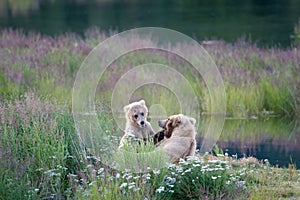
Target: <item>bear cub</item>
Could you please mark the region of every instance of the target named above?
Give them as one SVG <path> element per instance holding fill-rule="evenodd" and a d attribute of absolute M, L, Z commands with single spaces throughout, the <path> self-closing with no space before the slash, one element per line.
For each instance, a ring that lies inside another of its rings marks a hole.
<path fill-rule="evenodd" d="M 125 133 L 122 138 L 120 142 L 119 149 L 122 149 L 125 144 L 129 142 L 136 141 L 140 143 L 143 141 L 147 141 L 151 138 L 153 137 L 154 133 L 153 129 L 150 123 L 147 121 L 148 109 L 146 105 L 144 100 L 141 100 L 137 102 L 134 102 L 124 107 L 124 109 L 126 121 Z"/>
<path fill-rule="evenodd" d="M 186 116 L 182 114 L 174 115 L 168 117 L 168 119 L 159 121 L 159 126 L 163 128 L 164 139 L 157 143 L 157 146 L 162 148 L 163 152 L 167 155 L 172 163 L 178 163 L 181 158 L 184 159 L 188 156 L 194 156 L 196 149 L 196 138 L 195 140 L 196 134 L 195 127 L 196 121 L 194 118 Z"/>

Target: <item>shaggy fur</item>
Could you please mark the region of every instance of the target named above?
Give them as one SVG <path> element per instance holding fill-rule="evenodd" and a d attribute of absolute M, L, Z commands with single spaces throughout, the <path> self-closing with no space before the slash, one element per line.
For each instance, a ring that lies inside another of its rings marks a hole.
<path fill-rule="evenodd" d="M 154 133 L 154 132 L 151 125 L 147 120 L 148 110 L 145 104 L 145 100 L 141 100 L 137 102 L 134 102 L 124 107 L 124 109 L 126 120 L 125 134 L 123 136 L 120 142 L 119 149 L 121 149 L 124 145 L 124 144 L 129 142 L 130 141 L 136 141 L 141 142 L 141 140 L 146 141 L 153 137 Z"/>
<path fill-rule="evenodd" d="M 196 148 L 196 138 L 195 140 L 196 134 L 195 128 L 196 120 L 193 118 L 181 114 L 171 116 L 166 120 L 160 120 L 159 124 L 164 130 L 164 139 L 157 144 L 157 146 L 162 148 L 164 152 L 168 155 L 172 163 L 177 163 L 180 158 L 184 159 L 188 156 L 194 156 Z"/>

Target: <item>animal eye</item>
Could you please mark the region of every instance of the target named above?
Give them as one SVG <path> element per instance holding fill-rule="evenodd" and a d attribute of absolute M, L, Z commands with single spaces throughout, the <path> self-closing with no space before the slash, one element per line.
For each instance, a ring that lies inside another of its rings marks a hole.
<path fill-rule="evenodd" d="M 136 115 L 135 113 L 134 118 L 137 119 L 138 117 L 137 113 Z"/>
<path fill-rule="evenodd" d="M 142 111 L 141 115 L 144 116 L 144 113 Z"/>

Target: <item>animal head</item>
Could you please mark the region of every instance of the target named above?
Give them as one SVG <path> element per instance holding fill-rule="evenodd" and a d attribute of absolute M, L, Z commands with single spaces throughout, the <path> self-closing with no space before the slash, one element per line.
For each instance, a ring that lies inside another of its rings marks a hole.
<path fill-rule="evenodd" d="M 145 100 L 141 100 L 137 102 L 134 102 L 124 107 L 125 117 L 129 120 L 131 124 L 141 127 L 145 127 L 148 113 L 148 110 L 145 104 Z"/>
<path fill-rule="evenodd" d="M 193 128 L 195 126 L 196 122 L 196 121 L 194 118 L 186 116 L 182 114 L 177 114 L 179 115 L 173 115 L 168 117 L 168 119 L 158 121 L 158 125 L 162 128 L 164 129 L 164 134 L 165 138 L 169 138 L 171 137 L 174 130 L 177 129 L 181 129 L 181 130 Z"/>

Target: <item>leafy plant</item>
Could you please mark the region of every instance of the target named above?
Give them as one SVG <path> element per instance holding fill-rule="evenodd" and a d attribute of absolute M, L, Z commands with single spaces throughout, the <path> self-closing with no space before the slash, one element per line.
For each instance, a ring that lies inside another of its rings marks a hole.
<path fill-rule="evenodd" d="M 206 199 L 204 198 L 213 199 L 217 199 L 222 198 L 231 199 L 240 194 L 246 189 L 246 184 L 241 177 L 231 172 L 229 164 L 227 161 L 215 160 L 211 160 L 205 161 L 197 157 L 189 157 L 187 161 L 181 160 L 179 166 L 173 165 L 168 166 L 168 172 L 160 186 L 156 191 L 158 194 L 159 199 L 199 199 L 197 198 Z"/>

